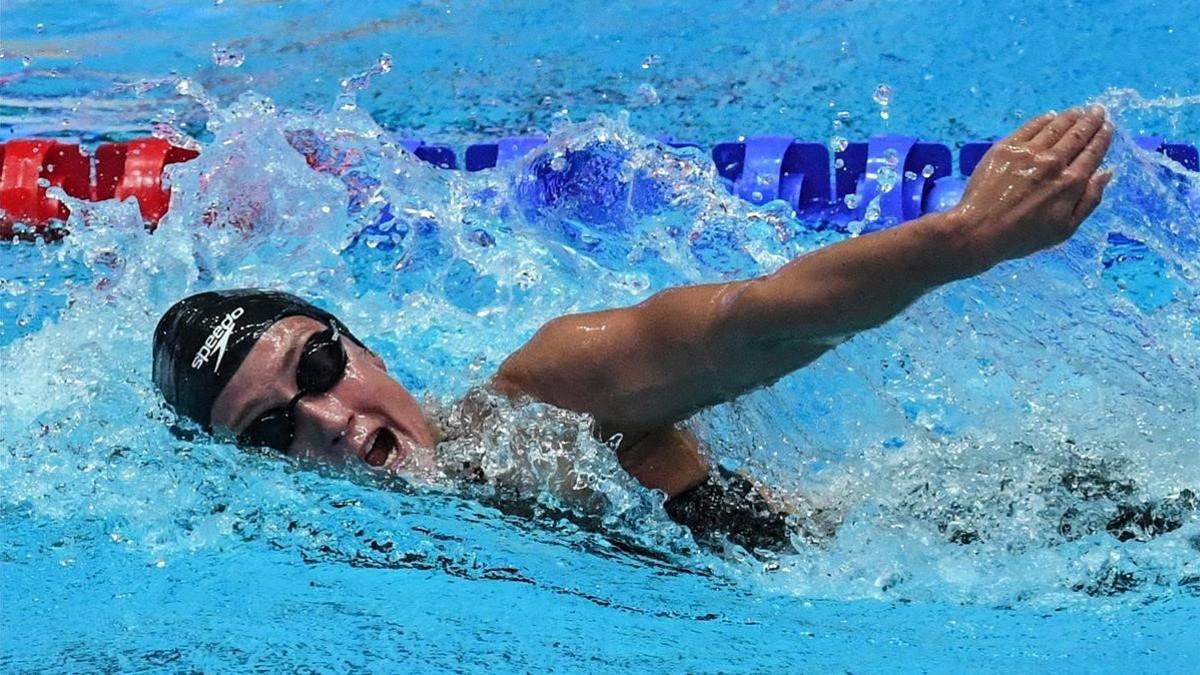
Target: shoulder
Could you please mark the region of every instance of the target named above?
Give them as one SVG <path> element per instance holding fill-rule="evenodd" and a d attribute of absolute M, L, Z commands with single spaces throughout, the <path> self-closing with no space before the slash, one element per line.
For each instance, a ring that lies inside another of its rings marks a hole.
<path fill-rule="evenodd" d="M 502 363 L 492 381 L 492 386 L 499 392 L 511 398 L 526 396 L 568 409 L 596 413 L 594 397 L 613 391 L 613 378 L 618 378 L 637 341 L 630 333 L 629 326 L 633 318 L 628 310 L 605 311 L 562 316 L 547 323 L 527 342 Z"/>

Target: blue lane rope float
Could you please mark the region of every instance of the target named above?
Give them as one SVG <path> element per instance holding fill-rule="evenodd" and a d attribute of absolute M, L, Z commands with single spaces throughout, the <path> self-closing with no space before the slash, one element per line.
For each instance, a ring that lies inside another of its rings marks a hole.
<path fill-rule="evenodd" d="M 956 176 L 953 150 L 946 144 L 923 142 L 909 135 L 880 135 L 863 142 L 845 143 L 831 157 L 827 145 L 783 135 L 762 135 L 717 144 L 710 149 L 715 168 L 732 193 L 756 205 L 781 200 L 801 218 L 821 226 L 870 232 L 952 207 L 960 199 L 967 180 L 991 145 L 989 141 L 970 141 L 959 144 Z M 98 181 L 154 185 L 165 163 L 191 160 L 195 151 L 166 148 L 166 160 L 152 166 L 100 166 L 103 152 L 90 157 L 78 145 L 47 139 L 14 139 L 0 144 L 0 239 L 34 239 L 51 235 L 54 222 L 66 218 L 65 208 L 46 195 L 47 187 L 91 182 L 87 189 L 74 191 L 94 200 L 131 195 L 139 200 L 151 226 L 166 210 L 166 195 L 146 190 L 106 191 Z M 535 201 L 528 211 L 572 199 L 584 204 L 586 220 L 599 223 L 613 210 L 606 207 L 627 197 L 637 204 L 653 202 L 654 187 L 643 180 L 632 186 L 601 186 L 604 179 L 620 180 L 613 164 L 620 158 L 605 150 L 594 152 L 573 150 L 563 172 L 550 161 L 530 160 L 523 179 L 522 193 Z M 546 136 L 528 134 L 467 146 L 462 168 L 474 172 L 519 162 L 546 144 Z M 1200 171 L 1200 153 L 1194 145 L 1167 141 L 1157 135 L 1134 138 L 1141 149 L 1162 154 L 1190 171 Z M 458 153 L 448 145 L 429 144 L 419 138 L 396 138 L 398 144 L 419 159 L 445 170 L 459 169 Z M 299 134 L 300 149 L 315 169 L 328 170 L 316 140 Z M 49 152 L 33 153 L 30 149 L 44 146 L 79 158 L 68 177 L 64 162 L 54 165 Z M 159 139 L 136 139 L 123 144 L 105 144 L 100 151 L 151 144 L 166 145 Z M 696 143 L 661 137 L 660 142 L 675 148 L 699 148 Z M 1188 194 L 1188 202 L 1200 205 L 1200 195 Z"/>

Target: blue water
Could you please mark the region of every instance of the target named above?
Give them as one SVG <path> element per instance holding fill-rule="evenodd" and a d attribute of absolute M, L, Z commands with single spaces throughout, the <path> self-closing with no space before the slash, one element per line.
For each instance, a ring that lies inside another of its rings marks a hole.
<path fill-rule="evenodd" d="M 1200 601 L 1200 520 L 1147 542 L 1064 536 L 1061 526 L 1111 514 L 1112 501 L 1084 499 L 1064 487 L 1064 476 L 1102 473 L 1130 483 L 1134 502 L 1200 486 L 1200 282 L 1196 176 L 1134 149 L 1128 136 L 1147 132 L 1200 142 L 1198 10 L 1186 6 L 1118 3 L 1029 8 L 1023 4 L 774 2 L 651 3 L 625 7 L 442 2 L 381 9 L 363 4 L 229 2 L 173 5 L 5 3 L 0 50 L 0 132 L 96 139 L 151 132 L 203 147 L 201 158 L 172 170 L 173 208 L 153 237 L 144 235 L 133 204 L 74 205 L 72 233 L 62 244 L 0 247 L 0 669 L 26 671 L 299 669 L 350 670 L 955 671 L 1185 671 L 1194 668 Z M 651 140 L 662 133 L 706 144 L 748 133 L 783 132 L 831 143 L 896 130 L 950 143 L 1001 134 L 1034 112 L 1086 100 L 1108 103 L 1120 132 L 1107 162 L 1118 172 L 1105 203 L 1066 246 L 930 294 L 889 326 L 863 334 L 777 386 L 701 415 L 695 424 L 717 458 L 845 511 L 846 521 L 834 542 L 776 559 L 713 555 L 698 549 L 586 434 L 586 420 L 531 405 L 503 412 L 515 435 L 497 430 L 473 450 L 501 457 L 545 451 L 557 437 L 603 502 L 572 520 L 545 476 L 521 464 L 535 515 L 504 515 L 470 492 L 412 486 L 285 463 L 217 443 L 176 439 L 149 381 L 149 334 L 162 309 L 190 291 L 252 284 L 285 287 L 337 311 L 436 410 L 484 379 L 543 322 L 562 313 L 636 302 L 666 285 L 753 275 L 845 235 L 813 231 L 779 204 L 755 208 L 728 195 L 701 154 L 669 151 Z M 601 202 L 580 194 L 548 208 L 529 204 L 518 167 L 472 175 L 436 171 L 396 149 L 393 133 L 452 143 L 539 130 L 552 136 L 536 163 L 584 152 L 612 163 L 617 187 L 651 185 L 650 197 Z M 295 149 L 301 139 L 340 161 L 317 173 Z M 881 84 L 892 88 L 886 106 L 872 97 Z"/>

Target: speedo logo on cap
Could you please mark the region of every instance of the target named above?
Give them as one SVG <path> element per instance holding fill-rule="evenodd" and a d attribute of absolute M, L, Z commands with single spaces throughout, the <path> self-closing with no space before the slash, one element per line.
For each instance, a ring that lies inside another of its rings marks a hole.
<path fill-rule="evenodd" d="M 216 352 L 216 362 L 213 369 L 214 373 L 218 371 L 227 347 L 229 339 L 236 324 L 236 320 L 244 314 L 244 310 L 241 306 L 227 314 L 220 324 L 215 327 L 196 354 L 191 364 L 193 369 L 198 369 L 208 362 L 214 352 Z"/>

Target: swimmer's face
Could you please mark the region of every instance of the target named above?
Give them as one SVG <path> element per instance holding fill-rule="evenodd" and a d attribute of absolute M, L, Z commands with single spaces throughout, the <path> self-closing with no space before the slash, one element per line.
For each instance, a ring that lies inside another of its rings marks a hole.
<path fill-rule="evenodd" d="M 294 438 L 287 453 L 336 463 L 361 461 L 378 470 L 409 475 L 427 475 L 435 471 L 433 449 L 437 438 L 412 395 L 387 373 L 384 363 L 373 353 L 349 339 L 340 339 L 346 353 L 346 366 L 341 378 L 329 390 L 304 396 L 296 403 L 293 416 Z M 315 335 L 330 328 L 326 323 L 307 317 L 295 316 L 276 321 L 261 337 L 213 403 L 212 416 L 214 430 L 240 435 L 265 413 L 287 407 L 298 392 L 297 373 L 304 345 Z"/>

